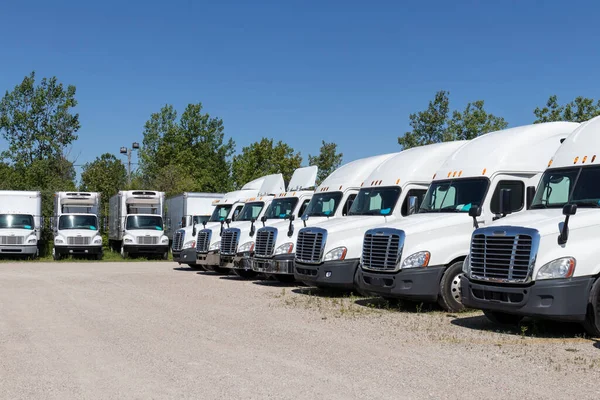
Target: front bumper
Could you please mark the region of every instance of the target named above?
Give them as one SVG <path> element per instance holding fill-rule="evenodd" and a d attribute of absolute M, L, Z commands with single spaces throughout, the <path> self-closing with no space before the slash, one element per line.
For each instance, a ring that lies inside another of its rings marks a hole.
<path fill-rule="evenodd" d="M 196 263 L 203 266 L 219 266 L 220 261 L 220 257 L 219 252 L 218 250 L 214 251 L 211 251 L 207 253 L 196 253 Z"/>
<path fill-rule="evenodd" d="M 527 286 L 511 286 L 472 281 L 463 275 L 461 282 L 462 303 L 467 307 L 518 315 L 579 322 L 585 320 L 589 294 L 594 281 L 593 277 L 579 277 L 575 278 L 535 281 Z"/>
<path fill-rule="evenodd" d="M 251 260 L 252 254 L 248 253 L 238 253 L 235 255 L 226 255 L 220 254 L 220 259 L 219 266 L 223 268 L 243 270 L 247 271 L 252 270 L 251 264 Z"/>
<path fill-rule="evenodd" d="M 14 254 L 33 255 L 37 254 L 37 245 L 28 245 L 30 246 L 22 245 L 7 245 L 3 246 L 0 246 L 0 254 Z"/>
<path fill-rule="evenodd" d="M 55 252 L 61 255 L 93 255 L 102 254 L 103 250 L 102 249 L 102 245 L 97 245 L 95 246 L 54 246 Z"/>
<path fill-rule="evenodd" d="M 359 259 L 351 259 L 340 261 L 328 261 L 317 265 L 311 264 L 307 264 L 295 263 L 294 273 L 295 279 L 304 283 L 309 286 L 338 288 L 343 289 L 354 289 L 354 276 L 359 263 Z"/>
<path fill-rule="evenodd" d="M 256 272 L 268 274 L 290 275 L 294 275 L 294 262 L 295 254 L 287 254 L 285 255 L 277 255 L 272 258 L 267 259 L 261 258 L 256 258 L 256 257 L 252 259 L 252 269 Z"/>
<path fill-rule="evenodd" d="M 134 245 L 136 244 L 131 245 L 125 244 L 123 247 L 125 251 L 131 254 L 148 254 L 161 255 L 169 251 L 169 247 L 168 244 L 160 245 Z"/>
<path fill-rule="evenodd" d="M 195 248 L 188 248 L 178 251 L 172 251 L 173 261 L 190 265 L 195 265 L 196 263 L 197 254 Z"/>
<path fill-rule="evenodd" d="M 439 294 L 440 281 L 445 269 L 444 266 L 431 266 L 424 268 L 405 269 L 394 273 L 372 272 L 359 268 L 358 275 L 358 284 L 360 289 L 366 293 L 383 297 L 396 298 L 403 298 L 411 300 L 428 301 L 436 301 Z"/>

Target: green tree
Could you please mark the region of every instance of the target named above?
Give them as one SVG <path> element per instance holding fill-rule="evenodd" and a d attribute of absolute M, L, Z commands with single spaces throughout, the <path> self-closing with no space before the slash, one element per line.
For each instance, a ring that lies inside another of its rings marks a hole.
<path fill-rule="evenodd" d="M 233 173 L 234 185 L 237 189 L 252 180 L 268 174 L 282 173 L 285 181 L 288 183 L 294 170 L 300 167 L 302 160 L 300 153 L 296 153 L 292 147 L 281 141 L 274 143 L 273 139 L 263 138 L 260 141 L 243 148 L 241 154 L 234 156 L 232 169 Z"/>
<path fill-rule="evenodd" d="M 226 192 L 231 188 L 231 158 L 235 145 L 232 139 L 225 140 L 223 121 L 202 112 L 202 104 L 188 104 L 180 118 L 172 105 L 166 105 L 157 113 L 153 113 L 145 125 L 143 143 L 139 153 L 140 173 L 145 184 L 157 190 L 163 190 L 169 195 L 184 191 Z"/>
<path fill-rule="evenodd" d="M 309 165 L 318 165 L 317 185 L 319 184 L 328 176 L 341 165 L 343 157 L 343 153 L 337 153 L 337 143 L 327 143 L 323 139 L 319 155 L 315 156 L 308 155 Z"/>
<path fill-rule="evenodd" d="M 483 100 L 478 100 L 472 103 L 468 103 L 464 111 L 455 110 L 450 114 L 449 92 L 440 91 L 435 94 L 434 100 L 430 101 L 426 110 L 409 115 L 412 130 L 399 137 L 398 142 L 403 149 L 435 143 L 458 140 L 468 140 L 489 132 L 507 128 L 508 124 L 502 117 L 498 117 L 485 111 Z"/>
<path fill-rule="evenodd" d="M 8 151 L 3 152 L 3 157 L 14 163 L 29 166 L 36 160 L 45 159 L 58 159 L 65 156 L 64 149 L 77 139 L 76 133 L 80 127 L 78 114 L 72 112 L 72 108 L 76 106 L 75 94 L 76 90 L 75 86 L 70 85 L 65 88 L 62 83 L 58 82 L 56 77 L 44 78 L 36 85 L 34 71 L 29 76 L 25 77 L 21 83 L 14 88 L 12 92 L 7 92 L 0 102 L 0 130 L 8 145 Z"/>
<path fill-rule="evenodd" d="M 559 105 L 557 95 L 551 95 L 543 108 L 536 107 L 534 114 L 536 118 L 534 123 L 538 123 L 556 121 L 584 122 L 596 116 L 600 115 L 600 100 L 596 101 L 592 99 L 579 96 L 572 101 L 564 105 Z"/>
<path fill-rule="evenodd" d="M 95 159 L 94 161 L 84 164 L 81 175 L 81 181 L 80 188 L 82 191 L 101 192 L 101 206 L 105 216 L 107 215 L 109 198 L 120 190 L 125 189 L 127 182 L 126 168 L 122 161 L 109 153 L 105 153 Z"/>

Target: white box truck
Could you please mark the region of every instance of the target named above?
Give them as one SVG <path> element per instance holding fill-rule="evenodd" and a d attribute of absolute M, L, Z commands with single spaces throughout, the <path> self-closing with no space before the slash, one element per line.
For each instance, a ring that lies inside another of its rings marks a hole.
<path fill-rule="evenodd" d="M 39 256 L 39 248 L 41 236 L 42 224 L 42 202 L 41 193 L 37 191 L 0 191 L 0 255 L 23 255 L 31 258 Z"/>
<path fill-rule="evenodd" d="M 194 225 L 201 225 L 209 220 L 214 210 L 214 201 L 223 197 L 223 194 L 213 193 L 185 192 L 184 193 L 165 199 L 165 222 L 166 226 L 165 233 L 171 240 L 175 239 L 175 232 L 179 229 Z"/>
<path fill-rule="evenodd" d="M 228 245 L 232 243 L 229 239 L 230 231 L 225 235 L 224 223 L 230 228 L 248 227 L 255 226 L 257 220 L 263 215 L 265 207 L 270 203 L 274 196 L 271 194 L 285 192 L 285 183 L 281 174 L 274 174 L 263 177 L 261 186 L 256 195 L 244 200 L 244 206 L 239 214 L 234 221 L 228 219 L 219 225 L 208 227 L 199 231 L 197 238 L 196 251 L 197 249 L 197 263 L 206 269 L 225 274 L 229 273 L 230 269 L 222 267 L 219 253 L 222 237 Z M 229 253 L 233 251 L 228 247 L 224 250 Z"/>
<path fill-rule="evenodd" d="M 526 212 L 508 216 L 474 231 L 471 240 L 469 256 L 465 262 L 461 282 L 462 303 L 466 306 L 483 310 L 488 319 L 501 324 L 517 324 L 523 316 L 581 322 L 591 336 L 600 336 L 600 268 L 596 242 L 600 236 L 600 116 L 584 123 L 563 142 L 550 162 L 539 183 L 530 209 Z M 540 150 L 533 148 L 529 154 L 534 155 Z"/>
<path fill-rule="evenodd" d="M 453 152 L 465 145 L 465 141 L 456 141 L 423 146 L 402 151 L 380 164 L 365 180 L 349 211 L 347 216 L 320 223 L 314 226 L 300 229 L 296 243 L 295 264 L 295 278 L 309 286 L 336 288 L 347 290 L 356 289 L 357 273 L 364 235 L 367 230 L 385 223 L 403 219 L 414 212 L 414 200 L 423 198 L 435 172 Z"/>
<path fill-rule="evenodd" d="M 111 248 L 119 250 L 122 257 L 126 258 L 130 255 L 158 255 L 168 259 L 169 239 L 164 233 L 163 209 L 164 203 L 164 192 L 148 190 L 132 190 L 130 191 L 121 191 L 109 199 L 109 239 Z"/>
<path fill-rule="evenodd" d="M 54 198 L 54 212 L 52 223 L 54 242 L 52 253 L 54 259 L 58 260 L 62 257 L 70 255 L 80 255 L 93 257 L 100 260 L 103 255 L 99 216 L 100 208 L 100 193 L 94 192 L 56 192 Z"/>
<path fill-rule="evenodd" d="M 261 177 L 245 184 L 240 190 L 227 193 L 220 199 L 213 200 L 214 209 L 210 218 L 200 226 L 196 223 L 176 231 L 174 235 L 178 235 L 176 246 L 174 242 L 173 253 L 173 260 L 180 264 L 186 264 L 193 269 L 206 269 L 202 263 L 198 263 L 197 249 L 196 249 L 199 232 L 203 229 L 210 229 L 214 227 L 218 227 L 221 233 L 226 220 L 234 221 L 241 211 L 244 205 L 245 199 L 252 196 L 256 196 L 265 178 Z"/>
<path fill-rule="evenodd" d="M 294 280 L 294 269 L 295 245 L 299 229 L 304 227 L 317 225 L 322 222 L 347 215 L 361 185 L 376 167 L 397 153 L 387 154 L 369 157 L 350 162 L 340 167 L 330 174 L 315 190 L 304 212 L 300 214 L 302 221 L 298 220 L 279 221 L 258 229 L 256 236 L 256 242 L 252 259 L 252 269 L 266 278 L 273 277 L 282 282 L 290 282 Z"/>
<path fill-rule="evenodd" d="M 293 230 L 293 220 L 302 215 L 314 192 L 314 189 L 306 190 L 315 186 L 318 169 L 316 165 L 296 169 L 289 182 L 287 192 L 277 194 L 273 196 L 262 196 L 263 212 L 254 223 L 238 223 L 225 230 L 221 238 L 220 257 L 220 267 L 232 269 L 239 276 L 245 278 L 253 278 L 258 274 L 252 268 L 251 258 L 254 253 L 258 226 L 266 226 L 279 221 L 289 220 L 289 229 Z"/>
<path fill-rule="evenodd" d="M 526 210 L 533 198 L 533 192 L 550 159 L 561 143 L 579 124 L 564 122 L 552 122 L 524 126 L 488 133 L 472 140 L 449 157 L 437 171 L 417 214 L 387 225 L 383 224 L 367 232 L 364 237 L 358 280 L 360 289 L 364 292 L 390 299 L 403 299 L 427 302 L 438 302 L 447 311 L 457 311 L 464 308 L 460 298 L 462 265 L 468 253 L 470 241 L 474 226 L 487 225 L 511 212 L 518 213 Z"/>

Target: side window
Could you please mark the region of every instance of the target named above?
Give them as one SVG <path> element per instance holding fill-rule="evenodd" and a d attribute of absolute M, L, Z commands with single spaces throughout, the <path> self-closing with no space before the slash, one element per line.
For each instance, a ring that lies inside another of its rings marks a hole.
<path fill-rule="evenodd" d="M 237 218 L 243 207 L 244 206 L 238 206 L 234 211 L 233 215 L 232 216 L 232 221 L 235 221 Z"/>
<path fill-rule="evenodd" d="M 304 213 L 310 201 L 310 199 L 308 199 L 304 201 L 300 207 L 299 211 L 298 212 L 298 217 L 301 217 Z"/>
<path fill-rule="evenodd" d="M 409 198 L 415 196 L 418 198 L 418 207 L 421 205 L 424 199 L 427 190 L 421 189 L 410 189 L 406 195 L 406 196 L 402 205 L 401 212 L 402 216 L 407 216 L 408 214 L 408 206 Z"/>
<path fill-rule="evenodd" d="M 511 190 L 511 203 L 509 208 L 511 212 L 515 212 L 523 209 L 524 204 L 525 184 L 521 181 L 512 181 L 506 180 L 504 181 L 500 181 L 497 186 L 492 197 L 490 209 L 492 213 L 496 214 L 500 214 L 500 191 L 503 189 L 507 189 Z"/>
<path fill-rule="evenodd" d="M 342 210 L 342 215 L 345 216 L 347 215 L 356 197 L 356 194 L 350 194 Z"/>

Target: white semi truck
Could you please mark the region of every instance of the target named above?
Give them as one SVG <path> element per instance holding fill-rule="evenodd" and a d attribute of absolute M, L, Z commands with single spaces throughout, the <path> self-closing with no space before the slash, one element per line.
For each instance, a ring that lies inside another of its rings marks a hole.
<path fill-rule="evenodd" d="M 171 240 L 175 239 L 174 235 L 178 229 L 196 225 L 201 225 L 209 220 L 214 210 L 214 201 L 223 197 L 223 194 L 211 193 L 185 192 L 184 193 L 165 199 L 166 212 L 165 213 L 165 222 L 166 226 L 165 233 Z"/>
<path fill-rule="evenodd" d="M 145 190 L 132 190 L 130 191 L 121 191 L 109 199 L 109 241 L 112 248 L 120 251 L 122 257 L 126 258 L 130 255 L 158 255 L 168 259 L 169 239 L 164 233 L 163 211 L 164 203 L 164 192 Z"/>
<path fill-rule="evenodd" d="M 437 171 L 417 214 L 403 220 L 372 229 L 365 233 L 358 279 L 359 287 L 364 292 L 390 299 L 403 299 L 439 303 L 445 310 L 456 311 L 464 308 L 460 298 L 462 265 L 468 253 L 470 240 L 474 227 L 486 225 L 511 213 L 520 213 L 529 207 L 537 184 L 550 159 L 561 143 L 579 124 L 564 122 L 553 122 L 524 126 L 488 133 L 472 140 L 453 154 Z"/>
<path fill-rule="evenodd" d="M 0 255 L 7 256 L 23 255 L 31 258 L 39 256 L 39 248 L 41 236 L 42 224 L 42 202 L 41 193 L 37 191 L 0 191 Z"/>
<path fill-rule="evenodd" d="M 258 226 L 265 227 L 279 221 L 285 220 L 289 221 L 289 230 L 293 231 L 293 220 L 301 216 L 311 199 L 314 192 L 318 170 L 317 165 L 295 169 L 288 185 L 287 192 L 277 194 L 273 196 L 263 196 L 261 202 L 265 203 L 262 210 L 265 210 L 260 217 L 260 222 L 250 223 L 240 223 L 225 230 L 221 238 L 220 253 L 220 267 L 231 269 L 240 277 L 253 278 L 258 274 L 252 268 L 251 258 L 254 252 Z M 264 241 L 256 244 L 260 246 L 268 244 Z M 265 238 L 268 243 L 269 238 Z"/>
<path fill-rule="evenodd" d="M 600 263 L 597 250 L 597 241 L 600 235 L 600 116 L 584 123 L 568 137 L 558 149 L 541 179 L 530 209 L 523 213 L 512 215 L 474 231 L 471 240 L 469 257 L 465 260 L 461 282 L 462 303 L 466 306 L 483 310 L 488 319 L 501 324 L 516 324 L 525 316 L 578 322 L 582 322 L 588 333 L 600 337 Z M 533 157 L 540 150 L 533 148 L 530 153 Z"/>
<path fill-rule="evenodd" d="M 234 221 L 227 219 L 225 222 L 228 228 L 237 228 L 250 227 L 250 229 L 259 229 L 256 225 L 257 221 L 262 217 L 266 208 L 272 200 L 275 193 L 280 193 L 285 192 L 285 184 L 282 174 L 274 174 L 265 176 L 257 195 L 249 198 L 245 199 L 243 208 Z M 199 231 L 197 238 L 196 251 L 197 249 L 197 264 L 206 269 L 212 270 L 218 273 L 228 274 L 232 269 L 222 267 L 219 252 L 221 248 L 222 239 L 229 245 L 230 241 L 229 236 L 232 232 L 225 234 L 224 224 L 222 223 L 218 226 L 208 227 Z M 229 252 L 232 251 L 228 246 L 224 251 Z"/>
<path fill-rule="evenodd" d="M 213 201 L 214 210 L 207 222 L 202 222 L 201 226 L 194 224 L 178 230 L 175 233 L 177 240 L 172 249 L 174 261 L 180 264 L 186 264 L 193 269 L 205 269 L 203 266 L 197 263 L 197 256 L 196 249 L 197 237 L 200 230 L 218 227 L 221 233 L 226 220 L 234 221 L 241 211 L 244 205 L 245 199 L 257 195 L 260 188 L 264 181 L 264 177 L 261 177 L 245 184 L 240 190 L 227 193 L 221 198 Z"/>
<path fill-rule="evenodd" d="M 54 242 L 52 253 L 54 259 L 58 260 L 62 257 L 70 255 L 89 256 L 100 260 L 103 255 L 99 216 L 100 206 L 100 193 L 94 192 L 56 192 L 54 198 L 54 213 L 52 223 Z"/>
<path fill-rule="evenodd" d="M 266 277 L 272 276 L 276 279 L 283 282 L 289 282 L 294 280 L 294 270 L 295 246 L 299 228 L 317 225 L 322 222 L 345 216 L 348 212 L 362 184 L 375 168 L 397 153 L 388 154 L 369 157 L 350 162 L 340 167 L 328 176 L 315 190 L 302 216 L 302 221 L 287 220 L 273 223 L 269 226 L 258 229 L 252 262 L 252 269 Z"/>
<path fill-rule="evenodd" d="M 416 201 L 423 198 L 435 172 L 454 151 L 465 145 L 464 140 L 423 146 L 402 151 L 379 165 L 364 182 L 346 217 L 323 222 L 311 227 L 303 228 L 299 231 L 296 243 L 295 262 L 295 278 L 309 286 L 326 287 L 351 290 L 356 288 L 357 271 L 365 232 L 370 228 L 397 220 L 401 220 L 415 211 Z"/>

